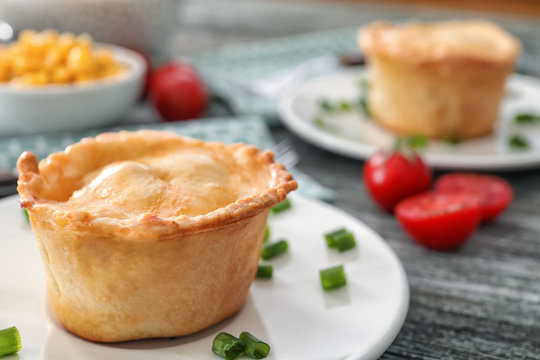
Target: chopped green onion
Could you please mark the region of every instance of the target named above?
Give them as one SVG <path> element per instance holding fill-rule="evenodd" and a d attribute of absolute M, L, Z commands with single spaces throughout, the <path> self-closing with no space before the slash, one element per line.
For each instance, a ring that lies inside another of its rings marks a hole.
<path fill-rule="evenodd" d="M 428 138 L 424 135 L 420 134 L 416 134 L 409 137 L 405 141 L 408 146 L 418 150 L 421 149 L 425 149 L 428 145 Z"/>
<path fill-rule="evenodd" d="M 273 243 L 269 243 L 263 246 L 261 253 L 261 258 L 265 260 L 268 260 L 274 258 L 287 252 L 288 248 L 288 242 L 284 239 L 281 240 Z"/>
<path fill-rule="evenodd" d="M 272 278 L 273 274 L 273 269 L 272 265 L 265 265 L 259 264 L 258 267 L 256 275 L 256 278 Z"/>
<path fill-rule="evenodd" d="M 26 220 L 29 221 L 29 216 L 28 211 L 24 208 L 22 208 L 22 212 Z"/>
<path fill-rule="evenodd" d="M 18 330 L 14 325 L 12 327 L 0 330 L 0 357 L 4 355 L 10 354 L 18 352 L 21 348 L 21 342 L 20 335 Z"/>
<path fill-rule="evenodd" d="M 319 128 L 324 128 L 325 124 L 324 118 L 320 115 L 316 115 L 314 119 L 314 125 Z"/>
<path fill-rule="evenodd" d="M 513 135 L 509 140 L 509 145 L 513 148 L 519 149 L 520 150 L 524 150 L 529 149 L 530 146 L 527 140 L 520 136 L 516 135 Z"/>
<path fill-rule="evenodd" d="M 341 101 L 339 104 L 339 109 L 343 111 L 350 111 L 352 107 L 352 106 L 349 102 L 345 101 Z"/>
<path fill-rule="evenodd" d="M 325 99 L 324 99 L 319 102 L 319 104 L 320 108 L 324 111 L 327 112 L 331 112 L 334 110 L 334 106 L 331 104 L 329 100 Z"/>
<path fill-rule="evenodd" d="M 453 134 L 448 134 L 444 137 L 444 141 L 448 144 L 452 145 L 456 145 L 460 143 L 461 141 L 461 140 L 457 135 Z"/>
<path fill-rule="evenodd" d="M 359 100 L 359 105 L 361 110 L 365 117 L 370 118 L 371 116 L 370 109 L 369 111 L 369 106 L 367 101 L 367 97 L 361 97 Z"/>
<path fill-rule="evenodd" d="M 519 113 L 521 114 L 517 114 L 514 118 L 514 121 L 519 124 L 525 124 L 536 123 L 540 122 L 540 115 L 528 113 Z"/>
<path fill-rule="evenodd" d="M 291 209 L 291 203 L 289 199 L 288 198 L 284 198 L 286 199 L 284 200 L 273 207 L 271 210 L 274 213 L 278 213 L 289 209 L 290 207 Z"/>
<path fill-rule="evenodd" d="M 355 247 L 356 246 L 356 242 L 353 234 L 344 228 L 342 228 L 331 232 L 324 235 L 329 248 L 337 248 L 341 252 L 342 252 Z"/>
<path fill-rule="evenodd" d="M 270 238 L 271 231 L 269 226 L 267 224 L 266 226 L 264 236 L 263 242 L 266 243 Z"/>
<path fill-rule="evenodd" d="M 212 346 L 212 352 L 221 357 L 227 360 L 233 360 L 244 351 L 245 347 L 244 343 L 239 339 L 225 332 L 220 332 L 214 339 Z"/>
<path fill-rule="evenodd" d="M 340 229 L 327 233 L 324 234 L 327 244 L 328 247 L 331 248 L 336 248 L 337 246 L 334 239 L 339 236 L 346 233 L 348 231 L 344 228 L 340 228 Z"/>
<path fill-rule="evenodd" d="M 242 332 L 240 335 L 240 340 L 244 342 L 245 346 L 245 353 L 250 357 L 254 359 L 262 359 L 267 357 L 270 351 L 270 346 L 266 343 L 260 340 L 248 332 Z"/>
<path fill-rule="evenodd" d="M 343 265 L 339 265 L 337 266 L 320 270 L 320 279 L 322 288 L 326 291 L 338 288 L 345 286 L 347 281 Z"/>

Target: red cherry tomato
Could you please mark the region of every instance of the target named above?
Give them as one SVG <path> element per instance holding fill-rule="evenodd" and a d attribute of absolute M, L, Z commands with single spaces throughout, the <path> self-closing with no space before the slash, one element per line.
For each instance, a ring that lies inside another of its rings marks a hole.
<path fill-rule="evenodd" d="M 481 220 L 482 214 L 481 198 L 465 193 L 444 193 L 430 192 L 409 197 L 398 204 L 395 211 L 400 223 L 413 239 L 429 248 L 440 250 L 451 249 L 463 244 L 474 231 Z"/>
<path fill-rule="evenodd" d="M 187 64 L 175 62 L 177 63 L 168 63 L 160 67 L 152 74 L 150 94 L 152 102 L 157 111 L 165 121 L 184 120 L 198 118 L 203 114 L 207 100 L 207 94 L 204 86 L 194 68 Z"/>
<path fill-rule="evenodd" d="M 501 213 L 511 202 L 513 198 L 513 191 L 511 185 L 504 179 L 500 177 L 492 175 L 485 175 L 465 173 L 453 173 L 441 176 L 436 183 L 435 188 L 437 192 L 455 191 L 473 193 L 480 197 L 482 201 L 483 217 L 483 221 L 489 221 Z"/>
<path fill-rule="evenodd" d="M 377 152 L 367 160 L 363 170 L 363 176 L 368 192 L 378 205 L 388 212 L 392 212 L 396 204 L 400 201 L 409 196 L 423 192 L 428 191 L 431 185 L 432 177 L 431 171 L 417 154 L 413 154 L 409 156 L 398 152 L 394 152 L 389 154 L 384 152 Z"/>

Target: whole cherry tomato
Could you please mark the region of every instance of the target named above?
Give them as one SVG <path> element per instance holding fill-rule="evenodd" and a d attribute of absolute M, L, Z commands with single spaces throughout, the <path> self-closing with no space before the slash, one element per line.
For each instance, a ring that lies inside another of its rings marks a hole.
<path fill-rule="evenodd" d="M 165 121 L 186 120 L 200 117 L 204 112 L 207 100 L 207 94 L 204 86 L 194 68 L 187 64 L 177 62 L 173 62 L 160 66 L 152 75 L 150 93 L 151 99 L 154 106 L 157 111 Z"/>
<path fill-rule="evenodd" d="M 401 224 L 413 239 L 429 248 L 443 250 L 454 248 L 464 243 L 474 231 L 482 219 L 482 207 L 480 198 L 471 194 L 459 192 L 454 193 L 450 192 L 443 193 L 431 192 L 416 195 L 401 201 L 396 207 L 395 212 Z"/>
<path fill-rule="evenodd" d="M 393 212 L 395 205 L 400 201 L 412 195 L 428 191 L 431 185 L 432 179 L 432 173 L 430 169 L 417 154 L 413 153 L 406 155 L 400 152 L 377 152 L 366 161 L 363 171 L 363 176 L 365 184 L 370 195 L 380 207 L 389 212 Z"/>
<path fill-rule="evenodd" d="M 483 216 L 483 221 L 490 221 L 498 215 L 511 203 L 513 196 L 513 191 L 511 185 L 503 178 L 493 175 L 487 175 L 467 173 L 452 173 L 441 176 L 436 182 L 435 187 L 437 192 L 457 191 L 475 194 L 481 198 L 482 202 Z"/>

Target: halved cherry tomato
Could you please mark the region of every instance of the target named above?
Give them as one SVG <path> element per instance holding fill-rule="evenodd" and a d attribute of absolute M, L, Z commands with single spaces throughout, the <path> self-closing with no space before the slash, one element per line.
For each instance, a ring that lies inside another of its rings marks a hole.
<path fill-rule="evenodd" d="M 396 204 L 400 201 L 412 195 L 428 191 L 431 185 L 432 177 L 431 171 L 417 154 L 405 155 L 399 152 L 385 153 L 387 152 L 377 152 L 367 160 L 363 170 L 363 176 L 365 184 L 370 195 L 380 207 L 389 212 L 393 211 Z"/>
<path fill-rule="evenodd" d="M 200 117 L 205 109 L 207 98 L 206 90 L 195 69 L 188 64 L 177 62 L 173 62 L 164 65 L 157 69 L 152 75 L 150 91 L 151 99 L 154 106 L 158 112 L 165 121 L 169 121 L 193 119 Z"/>
<path fill-rule="evenodd" d="M 400 202 L 396 207 L 396 214 L 403 228 L 419 243 L 429 248 L 440 250 L 451 249 L 463 244 L 474 231 L 480 222 L 482 215 L 481 201 L 479 197 L 465 193 L 443 193 L 431 192 L 412 196 Z"/>
<path fill-rule="evenodd" d="M 511 202 L 513 198 L 513 191 L 511 185 L 503 178 L 493 175 L 488 175 L 465 173 L 452 173 L 441 176 L 437 181 L 435 187 L 437 192 L 457 191 L 462 192 L 473 193 L 480 197 L 482 201 L 482 205 L 483 213 L 482 217 L 483 221 L 489 221 L 501 213 Z"/>

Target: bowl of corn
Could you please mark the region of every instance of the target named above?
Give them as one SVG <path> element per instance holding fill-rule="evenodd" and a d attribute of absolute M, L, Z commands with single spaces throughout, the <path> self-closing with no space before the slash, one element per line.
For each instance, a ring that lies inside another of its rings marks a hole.
<path fill-rule="evenodd" d="M 50 30 L 39 32 L 27 30 L 20 33 L 18 41 L 0 47 L 0 135 L 9 135 L 27 133 L 54 132 L 103 126 L 117 121 L 133 107 L 140 94 L 145 68 L 144 61 L 140 55 L 128 49 L 106 44 L 96 44 L 89 35 L 83 34 L 60 33 Z"/>

